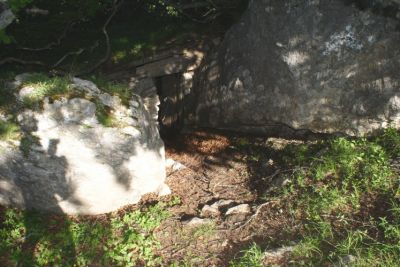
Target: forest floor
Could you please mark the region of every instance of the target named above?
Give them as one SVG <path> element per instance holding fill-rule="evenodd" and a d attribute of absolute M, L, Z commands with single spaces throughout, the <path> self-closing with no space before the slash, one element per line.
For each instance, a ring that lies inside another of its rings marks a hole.
<path fill-rule="evenodd" d="M 167 182 L 172 191 L 171 195 L 159 198 L 150 194 L 145 196 L 139 204 L 126 207 L 116 212 L 97 216 L 67 216 L 0 208 L 0 266 L 234 266 L 399 266 L 400 238 L 400 192 L 399 188 L 400 166 L 400 132 L 390 129 L 380 135 L 371 139 L 334 137 L 323 140 L 302 140 L 248 136 L 223 132 L 195 131 L 178 135 L 171 139 L 166 140 Z"/>
<path fill-rule="evenodd" d="M 172 262 L 177 261 L 202 266 L 228 266 L 231 260 L 240 254 L 239 252 L 253 242 L 262 243 L 268 240 L 269 246 L 273 245 L 274 240 L 295 240 L 297 229 L 292 218 L 284 211 L 284 204 L 279 201 L 272 201 L 266 202 L 262 197 L 271 189 L 270 178 L 280 170 L 276 162 L 279 156 L 279 150 L 290 143 L 299 143 L 304 141 L 267 138 L 246 137 L 241 135 L 233 134 L 212 133 L 203 131 L 199 131 L 177 136 L 173 139 L 166 142 L 166 156 L 178 163 L 169 168 L 167 182 L 173 193 L 181 198 L 181 205 L 172 208 L 174 216 L 162 224 L 158 231 L 162 247 L 161 251 L 163 258 Z M 237 206 L 250 208 L 234 214 L 229 214 L 228 209 Z M 272 141 L 275 148 L 271 147 Z M 278 260 L 284 260 L 281 256 Z"/>

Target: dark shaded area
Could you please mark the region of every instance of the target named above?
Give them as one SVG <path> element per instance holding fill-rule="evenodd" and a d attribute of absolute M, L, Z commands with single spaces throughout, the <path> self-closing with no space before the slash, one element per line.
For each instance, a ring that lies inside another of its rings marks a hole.
<path fill-rule="evenodd" d="M 51 139 L 48 150 L 43 152 L 42 157 L 48 158 L 49 163 L 58 167 L 57 176 L 47 172 L 49 166 L 42 165 L 43 160 L 36 160 L 31 155 L 27 155 L 30 159 L 28 164 L 33 164 L 30 168 L 35 168 L 37 174 L 39 169 L 43 170 L 43 177 L 34 177 L 25 166 L 20 168 L 16 178 L 13 176 L 16 188 L 11 189 L 21 192 L 22 199 L 13 205 L 17 207 L 23 206 L 26 210 L 22 212 L 23 220 L 25 231 L 23 243 L 21 247 L 22 251 L 18 254 L 16 266 L 29 267 L 37 264 L 35 257 L 35 252 L 38 249 L 37 244 L 47 235 L 51 235 L 50 230 L 47 224 L 53 217 L 60 221 L 64 221 L 64 225 L 60 225 L 63 229 L 63 238 L 66 248 L 62 255 L 64 263 L 72 266 L 75 262 L 76 254 L 72 233 L 70 231 L 67 217 L 59 205 L 60 198 L 64 200 L 70 198 L 73 192 L 73 187 L 66 177 L 65 169 L 66 171 L 68 164 L 65 158 L 56 156 L 57 148 L 59 140 Z M 10 159 L 10 162 L 4 164 L 4 166 L 0 166 L 0 176 L 5 175 L 7 178 L 7 171 L 2 168 L 11 168 L 23 162 L 16 162 L 15 159 Z M 3 187 L 2 190 L 2 197 L 9 198 L 12 205 L 14 203 L 11 196 L 15 196 L 15 192 L 10 192 L 10 197 Z M 44 191 L 38 179 L 42 179 L 46 178 L 52 185 L 47 185 Z M 35 210 L 41 205 L 49 211 L 43 212 Z M 40 191 L 40 201 L 38 201 L 36 191 Z M 4 219 L 4 211 L 0 211 L 0 218 Z M 6 255 L 0 255 L 0 259 L 6 260 Z M 2 262 L 3 266 L 8 266 L 8 262 Z M 79 201 L 75 201 L 75 205 L 79 205 Z M 63 168 L 64 172 L 60 172 L 60 168 Z M 8 252 L 4 250 L 2 253 Z"/>
<path fill-rule="evenodd" d="M 63 2 L 44 0 L 36 0 L 25 8 L 37 7 L 49 11 L 47 15 L 33 15 L 23 11 L 19 12 L 19 22 L 11 25 L 6 29 L 8 35 L 12 37 L 13 42 L 9 44 L 0 44 L 0 63 L 3 58 L 14 57 L 29 61 L 43 61 L 47 66 L 43 67 L 26 65 L 25 70 L 29 69 L 51 71 L 55 73 L 81 73 L 93 66 L 103 57 L 107 47 L 102 29 L 103 24 L 111 13 L 113 1 L 80 1 L 74 0 Z M 216 18 L 201 24 L 190 16 L 197 16 L 206 10 L 194 9 L 191 15 L 177 13 L 168 8 L 167 4 L 162 1 L 153 1 L 134 0 L 125 1 L 107 28 L 110 40 L 111 56 L 107 62 L 97 72 L 107 72 L 119 66 L 124 65 L 152 54 L 154 50 L 164 46 L 170 40 L 178 44 L 187 39 L 188 34 L 195 33 L 199 35 L 212 33 L 223 34 L 239 17 L 247 5 L 248 0 L 240 0 L 231 2 L 225 7 L 217 11 L 208 7 L 211 11 L 216 13 Z M 18 64 L 8 64 L 7 69 L 19 68 Z M 51 67 L 62 59 L 60 66 Z"/>
<path fill-rule="evenodd" d="M 347 5 L 354 5 L 361 10 L 369 10 L 373 12 L 375 14 L 396 19 L 400 19 L 396 16 L 400 9 L 400 3 L 396 3 L 395 1 L 381 0 L 339 0 L 345 3 Z"/>
<path fill-rule="evenodd" d="M 178 134 L 183 127 L 183 118 L 184 114 L 183 97 L 184 93 L 181 85 L 182 81 L 182 76 L 181 72 L 176 74 L 159 77 L 155 79 L 156 81 L 157 93 L 159 97 L 160 101 L 158 117 L 159 125 L 160 129 L 160 133 L 163 139 L 170 138 L 174 135 Z"/>
<path fill-rule="evenodd" d="M 361 10 L 366 11 L 370 11 L 376 15 L 382 16 L 393 19 L 398 21 L 397 28 L 400 32 L 400 3 L 398 2 L 387 0 L 339 0 L 343 2 L 347 5 L 353 5 L 360 9 Z"/>

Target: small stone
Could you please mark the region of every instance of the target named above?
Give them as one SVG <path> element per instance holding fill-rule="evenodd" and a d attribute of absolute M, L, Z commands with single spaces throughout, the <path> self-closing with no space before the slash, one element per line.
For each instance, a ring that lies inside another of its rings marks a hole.
<path fill-rule="evenodd" d="M 166 167 L 168 168 L 172 168 L 172 171 L 178 171 L 186 168 L 187 167 L 179 162 L 175 161 L 174 160 L 169 158 L 169 159 L 166 160 Z"/>
<path fill-rule="evenodd" d="M 247 214 L 251 213 L 251 209 L 249 205 L 247 204 L 243 204 L 236 206 L 229 209 L 228 210 L 226 213 L 226 215 L 243 214 Z"/>
<path fill-rule="evenodd" d="M 192 226 L 198 225 L 207 224 L 211 222 L 211 220 L 207 219 L 203 219 L 196 217 L 193 218 L 187 221 L 182 222 L 187 225 Z"/>
<path fill-rule="evenodd" d="M 139 108 L 140 105 L 137 101 L 131 100 L 129 103 L 131 107 L 136 108 L 134 109 Z"/>
<path fill-rule="evenodd" d="M 334 266 L 339 266 L 343 267 L 348 266 L 353 266 L 354 264 L 357 260 L 358 259 L 354 256 L 352 255 L 347 255 L 342 257 L 341 257 L 338 262 L 339 263 Z"/>
<path fill-rule="evenodd" d="M 171 168 L 175 162 L 173 159 L 169 158 L 167 158 L 165 163 L 167 168 Z"/>
<path fill-rule="evenodd" d="M 206 205 L 202 208 L 201 215 L 201 216 L 206 217 L 212 217 L 219 216 L 220 214 L 220 212 L 218 208 L 210 206 L 211 205 Z"/>
<path fill-rule="evenodd" d="M 186 168 L 186 166 L 185 166 L 179 162 L 177 162 L 172 166 L 172 170 L 175 171 L 181 170 Z"/>
<path fill-rule="evenodd" d="M 35 89 L 35 88 L 30 86 L 26 86 L 24 87 L 19 91 L 18 96 L 18 100 L 22 101 L 26 98 L 30 96 L 34 93 Z"/>
<path fill-rule="evenodd" d="M 222 209 L 227 207 L 233 204 L 235 202 L 232 200 L 218 200 L 218 201 L 212 204 L 211 207 L 219 209 Z"/>
<path fill-rule="evenodd" d="M 286 246 L 288 247 L 283 247 L 275 249 L 265 251 L 264 254 L 263 262 L 266 264 L 268 264 L 280 262 L 285 259 L 288 255 L 289 254 L 293 252 L 294 248 L 293 246 Z"/>

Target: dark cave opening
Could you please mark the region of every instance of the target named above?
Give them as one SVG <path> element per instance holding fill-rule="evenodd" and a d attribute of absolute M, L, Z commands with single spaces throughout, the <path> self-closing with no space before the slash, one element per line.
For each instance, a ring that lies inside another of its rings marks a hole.
<path fill-rule="evenodd" d="M 165 140 L 173 137 L 179 134 L 183 127 L 183 119 L 184 111 L 183 100 L 182 77 L 182 73 L 176 73 L 155 78 L 155 82 L 157 89 L 157 93 L 159 97 L 160 101 L 158 114 L 158 118 L 160 133 L 161 137 Z"/>

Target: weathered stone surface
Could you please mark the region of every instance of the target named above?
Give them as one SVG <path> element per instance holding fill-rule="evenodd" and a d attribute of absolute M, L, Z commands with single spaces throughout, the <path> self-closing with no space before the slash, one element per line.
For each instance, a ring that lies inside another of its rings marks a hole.
<path fill-rule="evenodd" d="M 181 163 L 174 160 L 170 158 L 166 159 L 166 167 L 168 168 L 172 168 L 170 169 L 174 172 L 179 171 L 187 168 L 186 167 L 186 166 Z"/>
<path fill-rule="evenodd" d="M 100 90 L 98 88 L 93 82 L 86 80 L 84 80 L 76 77 L 72 79 L 73 83 L 72 85 L 75 89 L 83 91 L 91 95 L 93 95 L 100 94 Z"/>
<path fill-rule="evenodd" d="M 33 94 L 35 90 L 36 89 L 30 86 L 26 86 L 22 88 L 21 89 L 18 94 L 18 99 L 19 101 L 23 101 L 26 97 Z"/>
<path fill-rule="evenodd" d="M 376 12 L 376 9 L 362 9 L 345 1 L 313 0 L 304 1 L 292 0 L 287 1 L 259 0 L 251 1 L 248 9 L 241 21 L 227 33 L 224 40 L 215 53 L 211 53 L 196 75 L 194 90 L 196 97 L 193 113 L 192 122 L 200 126 L 223 128 L 247 132 L 268 133 L 276 129 L 310 130 L 315 132 L 328 133 L 342 132 L 351 135 L 363 135 L 388 126 L 400 127 L 400 111 L 399 107 L 400 87 L 400 33 L 398 29 L 399 21 L 394 15 Z"/>
<path fill-rule="evenodd" d="M 211 205 L 211 207 L 219 209 L 224 209 L 229 207 L 233 205 L 234 205 L 234 201 L 232 200 L 219 200 L 217 201 Z"/>
<path fill-rule="evenodd" d="M 152 192 L 159 194 L 170 193 L 165 183 L 165 164 L 164 147 L 158 133 L 157 127 L 151 119 L 139 96 L 134 96 L 131 102 L 137 104 L 127 107 L 120 105 L 121 100 L 97 92 L 91 84 L 84 82 L 91 87 L 88 93 L 102 99 L 103 103 L 109 105 L 117 120 L 121 127 L 105 127 L 98 122 L 96 114 L 96 105 L 87 99 L 79 98 L 68 99 L 64 98 L 52 101 L 44 99 L 41 110 L 22 110 L 17 116 L 17 120 L 24 132 L 25 139 L 18 148 L 5 142 L 0 143 L 0 204 L 72 214 L 97 214 L 112 211 L 129 204 L 137 203 L 144 194 Z M 126 123 L 135 116 L 132 124 Z"/>
<path fill-rule="evenodd" d="M 155 85 L 154 80 L 151 78 L 144 78 L 142 79 L 132 78 L 129 85 L 130 89 L 136 94 L 140 96 L 143 100 L 145 108 L 146 108 L 154 122 L 159 123 L 157 122 L 158 118 L 158 115 L 160 102 L 159 97 L 157 93 L 157 89 Z"/>
<path fill-rule="evenodd" d="M 197 226 L 211 223 L 213 221 L 209 219 L 203 219 L 195 217 L 183 222 L 185 224 L 189 226 Z"/>
<path fill-rule="evenodd" d="M 251 209 L 249 205 L 247 204 L 243 204 L 236 206 L 229 209 L 228 210 L 226 213 L 226 215 L 243 214 L 249 214 L 251 213 Z"/>
<path fill-rule="evenodd" d="M 0 30 L 4 29 L 5 28 L 13 22 L 16 18 L 16 17 L 12 11 L 12 10 L 7 7 L 7 5 L 1 2 L 0 3 Z"/>
<path fill-rule="evenodd" d="M 212 217 L 219 216 L 220 214 L 219 208 L 208 205 L 204 205 L 201 211 L 201 216 L 206 217 Z"/>
<path fill-rule="evenodd" d="M 357 261 L 357 257 L 354 256 L 349 254 L 349 255 L 344 256 L 339 259 L 338 262 L 335 263 L 335 266 L 343 267 L 347 267 L 356 266 Z"/>
<path fill-rule="evenodd" d="M 264 252 L 263 263 L 266 266 L 281 266 L 294 250 L 294 246 L 286 246 L 278 248 L 269 250 L 268 250 Z"/>

